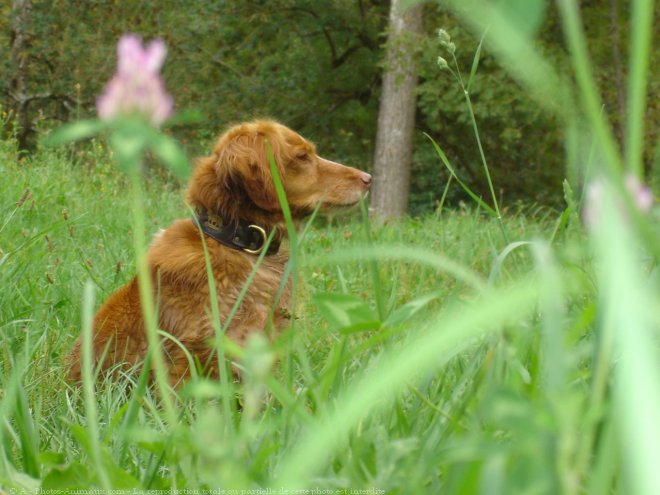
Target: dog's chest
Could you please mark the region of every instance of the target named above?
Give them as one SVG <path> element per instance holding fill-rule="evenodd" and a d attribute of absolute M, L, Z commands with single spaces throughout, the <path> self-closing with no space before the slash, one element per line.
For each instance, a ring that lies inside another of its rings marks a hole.
<path fill-rule="evenodd" d="M 227 272 L 223 271 L 218 274 L 216 285 L 220 288 L 217 292 L 220 311 L 224 320 L 231 312 L 235 313 L 228 327 L 229 336 L 242 341 L 249 332 L 267 329 L 272 321 L 276 331 L 288 326 L 291 312 L 291 280 L 284 280 L 287 258 L 276 255 L 264 259 L 254 272 L 255 263 L 251 264 L 250 270 L 242 274 L 243 276 L 233 280 L 227 280 Z"/>
<path fill-rule="evenodd" d="M 254 274 L 253 280 L 251 282 L 248 277 L 245 283 L 248 286 L 246 296 L 257 304 L 264 304 L 270 307 L 274 305 L 289 307 L 291 296 L 291 283 L 287 280 L 283 280 L 286 266 L 286 261 L 278 257 L 265 258 Z"/>

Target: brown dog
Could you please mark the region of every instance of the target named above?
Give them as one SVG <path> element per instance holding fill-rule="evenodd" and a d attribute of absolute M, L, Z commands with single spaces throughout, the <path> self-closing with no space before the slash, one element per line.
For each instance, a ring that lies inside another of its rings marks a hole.
<path fill-rule="evenodd" d="M 271 314 L 275 329 L 281 329 L 289 323 L 291 293 L 288 283 L 279 300 L 274 300 L 282 279 L 289 255 L 278 247 L 287 233 L 269 165 L 266 140 L 271 147 L 294 219 L 301 219 L 308 215 L 320 204 L 322 209 L 353 205 L 366 195 L 372 179 L 369 174 L 319 157 L 312 144 L 285 126 L 272 121 L 255 121 L 230 128 L 217 142 L 212 155 L 200 160 L 189 183 L 187 200 L 197 213 L 197 218 L 178 220 L 155 237 L 148 251 L 148 257 L 157 296 L 159 328 L 176 338 L 212 376 L 218 376 L 217 361 L 210 346 L 215 334 L 210 315 L 209 284 L 200 227 L 204 234 L 213 272 L 221 320 L 224 324 L 268 237 L 275 230 L 272 242 L 254 279 L 227 329 L 227 336 L 241 345 L 251 332 L 264 332 Z M 137 279 L 133 280 L 110 296 L 94 317 L 93 351 L 95 362 L 104 370 L 121 363 L 131 366 L 141 363 L 146 356 L 147 342 L 141 310 Z M 189 363 L 183 350 L 170 339 L 164 339 L 163 346 L 172 385 L 190 375 Z M 72 381 L 80 381 L 81 338 L 75 344 L 70 357 Z"/>

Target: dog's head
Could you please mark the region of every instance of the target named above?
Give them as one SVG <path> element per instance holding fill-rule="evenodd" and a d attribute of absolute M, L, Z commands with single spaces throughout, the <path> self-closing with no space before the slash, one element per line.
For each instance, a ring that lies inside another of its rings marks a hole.
<path fill-rule="evenodd" d="M 365 172 L 324 159 L 317 155 L 314 145 L 290 129 L 276 122 L 263 120 L 238 125 L 231 128 L 218 139 L 212 155 L 199 161 L 192 177 L 187 194 L 187 200 L 191 206 L 204 208 L 232 221 L 245 220 L 269 225 L 282 222 L 282 213 L 269 163 L 267 143 L 270 147 L 294 218 L 303 218 L 320 205 L 323 210 L 353 205 L 366 195 L 371 182 L 371 176 Z"/>

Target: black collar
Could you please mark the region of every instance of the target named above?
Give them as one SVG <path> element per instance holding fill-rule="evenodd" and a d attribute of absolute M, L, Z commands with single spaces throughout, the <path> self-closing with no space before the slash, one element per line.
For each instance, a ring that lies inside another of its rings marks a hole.
<path fill-rule="evenodd" d="M 269 232 L 264 228 L 253 223 L 242 220 L 235 222 L 229 222 L 219 216 L 209 212 L 204 209 L 200 208 L 196 212 L 197 216 L 193 218 L 193 223 L 200 228 L 206 234 L 218 242 L 224 245 L 234 249 L 257 255 L 261 253 L 269 236 Z M 279 240 L 273 239 L 270 244 L 266 253 L 268 255 L 272 255 L 278 252 L 280 245 Z"/>

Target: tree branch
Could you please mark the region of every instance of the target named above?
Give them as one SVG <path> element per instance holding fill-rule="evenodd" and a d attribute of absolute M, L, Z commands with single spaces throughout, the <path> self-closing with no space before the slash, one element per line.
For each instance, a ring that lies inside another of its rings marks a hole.
<path fill-rule="evenodd" d="M 363 25 L 361 31 L 357 34 L 357 38 L 360 43 L 351 46 L 339 54 L 336 44 L 329 29 L 324 25 L 320 16 L 315 11 L 300 7 L 291 7 L 283 10 L 285 11 L 302 13 L 312 17 L 319 23 L 319 28 L 321 33 L 326 40 L 330 49 L 331 55 L 331 68 L 337 68 L 346 62 L 349 57 L 358 50 L 363 47 L 373 50 L 376 46 L 368 36 L 366 30 L 366 15 L 363 4 L 360 0 L 359 5 Z"/>

